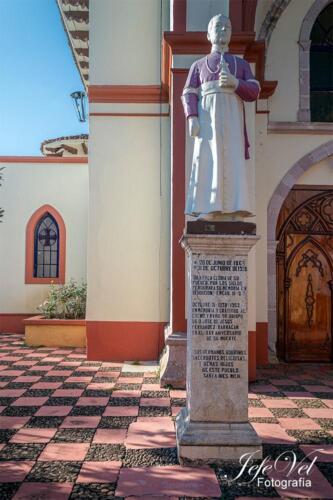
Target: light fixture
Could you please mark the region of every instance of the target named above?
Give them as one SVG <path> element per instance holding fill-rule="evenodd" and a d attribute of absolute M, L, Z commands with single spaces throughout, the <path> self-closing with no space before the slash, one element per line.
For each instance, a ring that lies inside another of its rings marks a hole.
<path fill-rule="evenodd" d="M 86 95 L 84 91 L 76 91 L 70 94 L 71 95 L 78 119 L 81 123 L 86 121 L 86 114 L 85 103 Z"/>

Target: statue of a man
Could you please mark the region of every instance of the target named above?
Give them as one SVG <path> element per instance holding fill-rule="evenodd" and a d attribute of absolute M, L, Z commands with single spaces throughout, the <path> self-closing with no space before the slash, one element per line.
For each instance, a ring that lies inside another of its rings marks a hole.
<path fill-rule="evenodd" d="M 207 38 L 212 44 L 211 53 L 193 63 L 190 69 L 182 97 L 186 117 L 187 117 L 190 135 L 195 138 L 191 174 L 189 183 L 185 213 L 200 218 L 210 220 L 239 220 L 252 215 L 250 204 L 250 188 L 247 181 L 246 161 L 249 157 L 249 144 L 246 130 L 243 101 L 255 101 L 260 93 L 259 81 L 255 80 L 248 62 L 227 52 L 231 34 L 231 24 L 229 18 L 219 14 L 209 21 Z"/>

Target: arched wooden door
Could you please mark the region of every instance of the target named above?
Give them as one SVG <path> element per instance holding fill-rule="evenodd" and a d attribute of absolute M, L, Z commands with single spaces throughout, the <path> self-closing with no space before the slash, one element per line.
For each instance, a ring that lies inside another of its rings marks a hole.
<path fill-rule="evenodd" d="M 298 186 L 293 190 L 286 200 L 279 217 L 278 226 L 277 268 L 278 304 L 278 356 L 287 361 L 311 361 L 328 362 L 332 360 L 332 316 L 333 294 L 333 193 L 331 189 L 317 192 L 314 188 Z"/>

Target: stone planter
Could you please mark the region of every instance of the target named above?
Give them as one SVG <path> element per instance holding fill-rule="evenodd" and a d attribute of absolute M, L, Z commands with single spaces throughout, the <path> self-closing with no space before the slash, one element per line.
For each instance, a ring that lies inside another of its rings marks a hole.
<path fill-rule="evenodd" d="M 32 346 L 59 347 L 86 347 L 86 320 L 46 319 L 41 316 L 35 316 L 24 320 L 25 328 L 25 341 L 27 345 Z"/>

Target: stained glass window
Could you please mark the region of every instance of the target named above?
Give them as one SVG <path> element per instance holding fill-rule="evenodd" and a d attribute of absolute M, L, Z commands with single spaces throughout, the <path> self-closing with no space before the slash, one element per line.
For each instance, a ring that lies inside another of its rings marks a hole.
<path fill-rule="evenodd" d="M 59 277 L 59 230 L 57 222 L 51 214 L 46 213 L 39 221 L 36 225 L 34 235 L 34 277 L 39 278 L 55 278 Z"/>
<path fill-rule="evenodd" d="M 320 13 L 313 26 L 310 37 L 311 41 L 310 60 L 310 99 L 311 121 L 316 122 L 333 122 L 333 1 Z"/>

